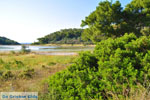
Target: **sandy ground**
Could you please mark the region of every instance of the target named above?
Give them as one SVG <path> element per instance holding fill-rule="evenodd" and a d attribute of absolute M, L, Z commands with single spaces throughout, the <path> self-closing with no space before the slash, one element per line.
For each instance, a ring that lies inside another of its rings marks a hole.
<path fill-rule="evenodd" d="M 72 52 L 39 52 L 35 54 L 46 55 L 78 55 L 78 53 Z"/>
<path fill-rule="evenodd" d="M 49 51 L 34 51 L 32 52 L 31 53 L 31 54 L 44 55 L 69 55 L 67 56 L 72 55 L 78 55 L 78 53 L 77 52 L 73 52 L 61 51 L 55 51 L 57 52 Z M 0 55 L 4 55 L 7 54 L 5 55 L 12 53 L 9 51 L 0 51 Z M 16 51 L 16 53 L 17 53 L 17 52 Z"/>

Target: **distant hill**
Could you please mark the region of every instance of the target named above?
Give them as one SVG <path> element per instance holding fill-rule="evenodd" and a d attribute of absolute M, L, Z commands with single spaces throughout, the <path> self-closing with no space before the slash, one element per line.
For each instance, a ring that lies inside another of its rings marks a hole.
<path fill-rule="evenodd" d="M 79 29 L 75 28 L 72 29 L 72 28 L 68 29 L 63 29 L 59 31 L 57 31 L 53 33 L 51 33 L 41 38 L 38 38 L 38 42 L 32 43 L 35 44 L 79 44 L 84 43 L 84 42 L 81 37 L 81 33 L 83 32 L 83 29 Z M 91 43 L 90 41 L 89 43 Z"/>
<path fill-rule="evenodd" d="M 13 40 L 11 40 L 5 37 L 0 37 L 0 45 L 19 45 L 19 43 Z"/>

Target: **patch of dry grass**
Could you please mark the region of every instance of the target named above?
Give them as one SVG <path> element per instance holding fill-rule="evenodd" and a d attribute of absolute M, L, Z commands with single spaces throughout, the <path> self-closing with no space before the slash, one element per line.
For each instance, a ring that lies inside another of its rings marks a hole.
<path fill-rule="evenodd" d="M 35 91 L 41 93 L 46 92 L 47 90 L 47 84 L 42 81 L 46 79 L 50 76 L 62 70 L 66 69 L 66 67 L 70 65 L 76 57 L 76 55 L 66 56 L 56 56 L 44 55 L 28 54 L 20 54 L 22 55 L 14 54 L 15 55 L 7 53 L 5 54 L 1 54 L 0 59 L 4 62 L 0 64 L 0 71 L 4 71 L 2 72 L 8 71 L 8 69 L 4 68 L 3 68 L 6 63 L 11 63 L 11 67 L 9 70 L 10 71 L 14 74 L 15 78 L 10 79 L 6 80 L 0 80 L 0 92 L 6 92 L 11 91 L 20 92 L 25 91 L 30 92 Z M 17 76 L 23 71 L 27 69 L 27 68 L 31 68 L 34 69 L 34 73 L 32 77 L 30 78 L 21 78 Z M 15 61 L 19 61 L 23 63 L 23 67 L 19 68 L 17 67 L 16 69 L 17 64 L 12 62 Z"/>

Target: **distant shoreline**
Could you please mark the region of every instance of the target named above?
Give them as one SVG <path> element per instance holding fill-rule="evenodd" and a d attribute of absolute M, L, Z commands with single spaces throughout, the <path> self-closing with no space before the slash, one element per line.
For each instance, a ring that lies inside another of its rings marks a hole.
<path fill-rule="evenodd" d="M 79 52 L 86 51 L 93 51 L 93 50 L 95 46 L 96 45 L 89 45 L 85 46 L 80 44 L 79 46 L 79 44 L 75 45 L 72 46 L 72 45 L 65 44 L 61 45 L 55 45 L 57 44 L 50 45 L 52 44 L 48 44 L 44 45 L 29 45 L 27 46 L 31 46 L 32 50 L 31 48 L 31 54 L 35 54 L 46 55 L 78 55 Z M 20 50 L 19 51 L 18 47 L 20 48 L 21 44 L 20 46 L 16 45 L 13 45 L 14 46 L 19 46 L 15 48 L 18 48 L 15 50 L 16 49 L 12 50 L 8 50 L 8 52 L 6 47 L 6 50 L 2 48 L 1 46 L 2 50 L 0 50 L 0 54 L 5 54 L 3 55 L 8 54 L 14 53 L 15 54 L 19 54 Z M 55 46 L 58 48 L 49 48 L 49 46 L 55 47 Z M 12 45 L 7 45 L 5 46 L 7 46 L 11 48 Z M 2 46 L 4 46 L 3 44 Z"/>
<path fill-rule="evenodd" d="M 91 45 L 78 44 L 42 44 L 36 45 L 32 44 L 30 45 L 37 46 L 41 46 L 39 45 L 44 46 L 84 46 L 82 47 L 88 46 L 95 47 L 97 45 L 92 44 L 94 45 L 90 44 Z"/>
<path fill-rule="evenodd" d="M 13 44 L 15 45 L 11 44 L 10 45 L 0 44 L 0 46 L 13 46 L 17 45 L 15 46 L 22 45 L 28 45 L 31 46 L 29 45 L 34 46 L 92 46 L 93 47 L 97 45 L 91 44 L 87 45 L 81 44 L 41 44 L 37 45 L 30 43 L 25 43 L 27 44 L 22 43 L 20 44 Z"/>

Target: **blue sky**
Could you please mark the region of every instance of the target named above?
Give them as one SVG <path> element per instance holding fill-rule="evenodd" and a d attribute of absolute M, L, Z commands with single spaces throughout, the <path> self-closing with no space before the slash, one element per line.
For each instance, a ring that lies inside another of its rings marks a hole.
<path fill-rule="evenodd" d="M 4 36 L 22 43 L 27 42 L 32 42 L 36 41 L 37 38 L 42 37 L 50 33 L 66 28 L 80 28 L 81 21 L 93 11 L 97 8 L 96 7 L 101 0 L 0 0 L 0 36 Z M 123 6 L 124 6 L 132 0 L 120 0 Z"/>

